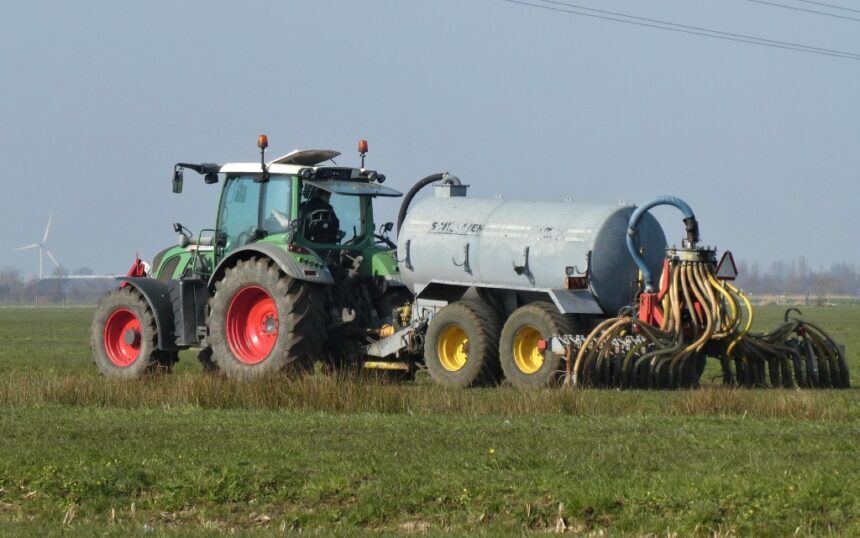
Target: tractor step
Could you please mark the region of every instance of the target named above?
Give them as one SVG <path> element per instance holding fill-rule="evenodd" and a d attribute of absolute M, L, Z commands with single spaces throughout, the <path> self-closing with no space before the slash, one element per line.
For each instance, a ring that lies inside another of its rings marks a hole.
<path fill-rule="evenodd" d="M 410 368 L 409 364 L 402 362 L 371 361 L 365 361 L 363 364 L 363 368 L 368 369 L 391 370 L 396 370 L 409 372 Z"/>

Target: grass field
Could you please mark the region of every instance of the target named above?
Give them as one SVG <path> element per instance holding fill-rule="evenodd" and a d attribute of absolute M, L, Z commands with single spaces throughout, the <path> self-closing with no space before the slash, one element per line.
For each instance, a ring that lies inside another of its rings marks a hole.
<path fill-rule="evenodd" d="M 0 535 L 95 535 L 280 534 L 287 531 L 345 535 L 387 533 L 519 534 L 560 530 L 590 535 L 860 535 L 860 467 L 855 449 L 860 440 L 860 391 L 728 390 L 716 388 L 681 392 L 554 390 L 524 392 L 508 388 L 456 391 L 439 388 L 422 378 L 415 384 L 395 385 L 358 377 L 313 376 L 307 379 L 236 383 L 202 374 L 193 354 L 184 354 L 174 374 L 132 382 L 105 381 L 98 376 L 88 354 L 89 310 L 0 309 Z M 860 307 L 803 308 L 808 318 L 825 326 L 847 348 L 851 371 L 860 376 Z M 782 315 L 782 307 L 759 307 L 759 329 L 775 326 Z"/>

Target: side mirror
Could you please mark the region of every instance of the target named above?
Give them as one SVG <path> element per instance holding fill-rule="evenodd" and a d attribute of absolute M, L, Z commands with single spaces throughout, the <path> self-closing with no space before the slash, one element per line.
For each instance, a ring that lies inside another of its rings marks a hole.
<path fill-rule="evenodd" d="M 382 234 L 386 234 L 391 232 L 393 228 L 393 222 L 386 222 L 382 227 Z"/>
<path fill-rule="evenodd" d="M 177 193 L 177 194 L 182 192 L 183 184 L 183 173 L 182 169 L 176 168 L 174 172 L 172 183 L 172 187 L 173 193 Z"/>

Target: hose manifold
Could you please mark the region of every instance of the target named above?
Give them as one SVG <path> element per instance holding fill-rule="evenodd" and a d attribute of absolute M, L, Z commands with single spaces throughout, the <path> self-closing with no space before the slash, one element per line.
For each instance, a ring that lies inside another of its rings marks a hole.
<path fill-rule="evenodd" d="M 706 263 L 712 265 L 716 265 L 716 250 L 708 248 L 677 248 L 673 247 L 666 249 L 666 258 L 671 261 L 676 262 L 693 262 Z"/>

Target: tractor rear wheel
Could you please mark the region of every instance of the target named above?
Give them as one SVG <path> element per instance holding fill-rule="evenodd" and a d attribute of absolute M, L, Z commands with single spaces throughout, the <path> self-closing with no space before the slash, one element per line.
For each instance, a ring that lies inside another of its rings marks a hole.
<path fill-rule="evenodd" d="M 296 370 L 307 370 L 320 355 L 326 336 L 326 320 L 322 288 L 284 275 L 271 260 L 263 257 L 239 261 L 235 267 L 227 269 L 222 280 L 216 283 L 216 291 L 211 299 L 207 324 L 209 332 L 208 342 L 212 349 L 212 360 L 227 377 L 247 379 Z"/>
<path fill-rule="evenodd" d="M 479 301 L 464 300 L 449 304 L 434 315 L 429 325 L 425 341 L 425 363 L 430 376 L 438 383 L 446 386 L 463 388 L 494 381 L 498 371 L 498 353 L 497 344 L 499 332 L 499 323 L 497 313 L 488 305 Z"/>
<path fill-rule="evenodd" d="M 556 382 L 561 376 L 563 358 L 552 353 L 548 346 L 549 340 L 552 336 L 562 334 L 585 333 L 574 320 L 560 313 L 551 302 L 535 302 L 523 306 L 514 311 L 505 323 L 501 333 L 499 346 L 501 367 L 506 380 L 516 387 L 529 388 L 540 388 L 549 386 Z"/>
<path fill-rule="evenodd" d="M 102 298 L 97 307 L 91 326 L 90 340 L 94 361 L 103 376 L 115 378 L 135 378 L 155 370 L 169 370 L 177 359 L 177 353 L 157 350 L 157 333 L 155 317 L 146 300 L 131 285 L 111 291 Z"/>

